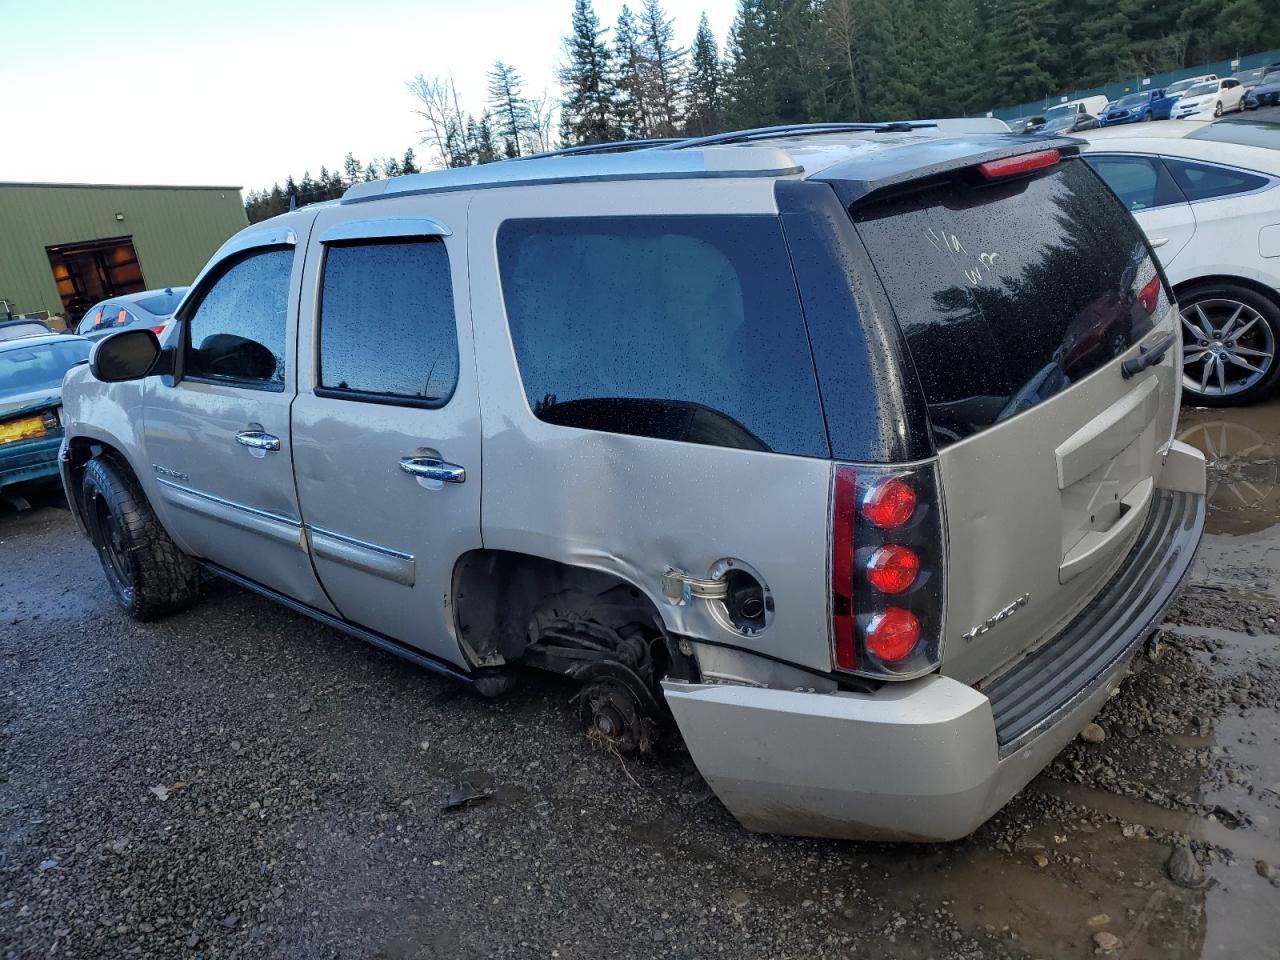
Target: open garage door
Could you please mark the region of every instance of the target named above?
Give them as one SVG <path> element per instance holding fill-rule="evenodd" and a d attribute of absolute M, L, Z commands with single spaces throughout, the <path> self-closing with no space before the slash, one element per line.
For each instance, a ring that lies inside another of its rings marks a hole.
<path fill-rule="evenodd" d="M 139 261 L 131 236 L 52 246 L 46 248 L 66 316 L 74 323 L 94 303 L 114 296 L 146 290 Z"/>

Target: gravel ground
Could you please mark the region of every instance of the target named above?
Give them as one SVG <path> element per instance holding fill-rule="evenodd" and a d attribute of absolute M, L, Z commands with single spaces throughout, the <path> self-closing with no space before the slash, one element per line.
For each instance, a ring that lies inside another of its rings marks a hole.
<path fill-rule="evenodd" d="M 507 698 L 490 702 L 219 580 L 195 610 L 152 625 L 136 625 L 116 611 L 91 550 L 54 496 L 0 518 L 0 948 L 5 957 L 567 958 L 650 957 L 1279 957 L 1280 857 L 1280 564 L 1279 403 L 1241 412 L 1187 412 L 1183 435 L 1212 451 L 1211 526 L 1189 591 L 1096 722 L 1034 783 L 969 840 L 941 846 L 887 846 L 759 836 L 744 832 L 718 804 L 682 751 L 622 763 L 579 733 L 565 683 L 532 674 Z M 485 799 L 448 810 L 451 802 L 479 791 Z"/>

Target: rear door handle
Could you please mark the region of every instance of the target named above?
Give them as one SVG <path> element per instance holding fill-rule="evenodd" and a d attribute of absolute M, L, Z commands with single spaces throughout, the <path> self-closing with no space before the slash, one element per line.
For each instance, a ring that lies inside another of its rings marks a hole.
<path fill-rule="evenodd" d="M 1160 238 L 1154 238 L 1150 240 L 1150 243 L 1153 248 L 1158 248 L 1166 245 L 1169 241 L 1169 237 L 1162 237 Z"/>
<path fill-rule="evenodd" d="M 1121 368 L 1122 378 L 1128 379 L 1161 361 L 1168 350 L 1177 339 L 1177 334 L 1172 333 L 1166 335 L 1150 346 L 1140 348 L 1140 355 L 1123 362 Z"/>
<path fill-rule="evenodd" d="M 277 437 L 259 430 L 245 430 L 237 433 L 235 437 L 236 442 L 253 450 L 277 452 L 281 449 L 281 440 Z"/>
<path fill-rule="evenodd" d="M 438 458 L 422 456 L 408 456 L 400 458 L 400 469 L 417 478 L 447 483 L 459 484 L 465 482 L 466 476 L 465 469 L 458 465 L 446 462 Z"/>

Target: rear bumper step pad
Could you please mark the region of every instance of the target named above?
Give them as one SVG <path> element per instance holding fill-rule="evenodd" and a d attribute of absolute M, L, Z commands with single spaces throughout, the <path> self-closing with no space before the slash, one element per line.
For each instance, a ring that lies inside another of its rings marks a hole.
<path fill-rule="evenodd" d="M 1027 743 L 1078 702 L 1096 692 L 1097 685 L 1112 675 L 1115 664 L 1130 655 L 1159 623 L 1167 607 L 1177 598 L 1188 575 L 1203 531 L 1205 515 L 1205 497 L 1195 494 L 1157 489 L 1144 529 L 1114 578 L 1065 629 L 980 690 L 990 699 L 1002 758 Z"/>

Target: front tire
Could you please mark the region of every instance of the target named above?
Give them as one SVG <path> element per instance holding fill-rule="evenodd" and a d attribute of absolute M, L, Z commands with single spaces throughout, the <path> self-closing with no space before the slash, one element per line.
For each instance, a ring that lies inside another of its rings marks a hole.
<path fill-rule="evenodd" d="M 1280 341 L 1280 304 L 1250 288 L 1228 283 L 1214 283 L 1190 288 L 1179 293 L 1184 371 L 1184 395 L 1186 402 L 1201 406 L 1220 407 L 1248 404 L 1265 398 L 1280 380 L 1280 359 L 1276 350 Z"/>
<path fill-rule="evenodd" d="M 1216 102 L 1213 116 L 1216 118 L 1220 118 L 1223 113 L 1223 107 L 1221 102 Z"/>
<path fill-rule="evenodd" d="M 1152 112 L 1148 111 L 1143 115 L 1142 122 L 1146 123 L 1153 121 L 1153 116 Z"/>
<path fill-rule="evenodd" d="M 136 478 L 123 462 L 113 457 L 99 457 L 90 461 L 85 470 L 82 484 L 84 512 L 91 539 L 98 553 L 107 581 L 122 609 L 133 619 L 143 622 L 157 619 L 187 608 L 198 599 L 200 587 L 200 568 L 194 560 L 182 552 L 159 523 Z"/>

